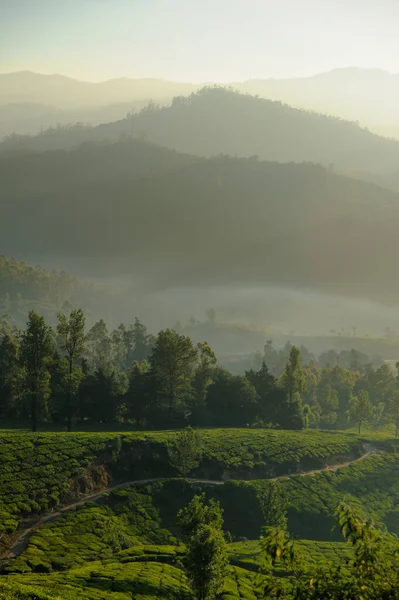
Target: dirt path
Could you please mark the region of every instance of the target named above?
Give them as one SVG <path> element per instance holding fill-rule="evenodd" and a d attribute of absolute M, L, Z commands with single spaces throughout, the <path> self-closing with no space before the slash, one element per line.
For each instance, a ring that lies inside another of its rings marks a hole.
<path fill-rule="evenodd" d="M 363 460 L 372 455 L 381 454 L 385 453 L 382 451 L 377 449 L 369 444 L 364 444 L 363 447 L 366 452 L 359 457 L 346 462 L 340 463 L 333 465 L 328 466 L 323 468 L 295 474 L 285 475 L 275 477 L 268 480 L 273 481 L 279 480 L 288 479 L 296 475 L 302 477 L 322 473 L 327 471 L 334 472 L 341 468 L 347 467 L 354 463 L 359 462 Z"/>
<path fill-rule="evenodd" d="M 27 547 L 31 537 L 42 525 L 53 521 L 59 518 L 64 513 L 74 510 L 78 507 L 90 501 L 94 501 L 111 492 L 134 485 L 147 484 L 158 482 L 167 478 L 158 477 L 126 482 L 113 486 L 83 497 L 74 503 L 60 507 L 55 511 L 43 516 L 22 532 L 16 539 L 10 548 L 5 551 L 0 559 L 1 566 L 0 573 L 10 561 L 20 555 Z M 341 468 L 347 467 L 352 464 L 363 460 L 372 455 L 383 453 L 369 444 L 364 444 L 365 453 L 357 458 L 346 462 L 328 466 L 321 469 L 313 470 L 297 474 L 295 475 L 303 477 L 329 471 L 334 472 Z M 187 482 L 212 485 L 224 485 L 227 481 L 187 478 Z M 288 479 L 296 474 L 283 475 L 268 479 L 268 481 L 274 481 Z"/>

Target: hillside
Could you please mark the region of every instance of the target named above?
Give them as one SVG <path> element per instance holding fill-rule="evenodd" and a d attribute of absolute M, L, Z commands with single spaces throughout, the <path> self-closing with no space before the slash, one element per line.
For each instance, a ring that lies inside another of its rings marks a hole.
<path fill-rule="evenodd" d="M 96 83 L 80 81 L 59 75 L 44 75 L 27 71 L 13 73 L 0 74 L 0 140 L 5 136 L 13 134 L 36 134 L 42 130 L 59 125 L 66 125 L 79 122 L 94 125 L 124 118 L 129 111 L 142 109 L 150 100 L 162 104 L 169 103 L 176 94 L 188 94 L 199 87 L 188 83 L 177 83 L 154 79 L 131 79 L 125 78 Z"/>
<path fill-rule="evenodd" d="M 309 77 L 256 79 L 231 84 L 241 91 L 267 98 L 284 102 L 296 107 L 335 115 L 348 120 L 357 121 L 375 131 L 380 132 L 388 136 L 393 136 L 399 123 L 397 109 L 399 98 L 399 74 L 395 74 L 379 69 L 341 68 Z"/>
<path fill-rule="evenodd" d="M 231 158 L 197 159 L 140 141 L 126 141 L 115 144 L 88 145 L 71 152 L 58 151 L 19 157 L 6 157 L 0 160 L 2 218 L 0 232 L 4 250 L 8 255 L 27 256 L 34 261 L 48 257 L 62 265 L 72 261 L 86 263 L 95 272 L 113 276 L 130 274 L 143 289 L 155 286 L 221 284 L 235 282 L 255 282 L 281 284 L 298 288 L 306 286 L 338 294 L 360 295 L 364 298 L 394 299 L 399 290 L 397 281 L 392 275 L 396 268 L 399 216 L 398 196 L 382 188 L 344 177 L 310 164 L 281 164 Z"/>
<path fill-rule="evenodd" d="M 395 503 L 398 497 L 394 474 L 399 469 L 390 436 L 370 433 L 361 438 L 345 433 L 296 432 L 231 429 L 200 431 L 204 454 L 200 465 L 189 477 L 207 477 L 207 481 L 174 479 L 167 457 L 167 443 L 177 434 L 172 432 L 119 434 L 32 434 L 3 432 L 0 446 L 2 470 L 0 504 L 2 521 L 0 590 L 5 598 L 51 600 L 128 600 L 133 592 L 139 598 L 193 599 L 181 562 L 186 552 L 176 515 L 199 491 L 219 501 L 223 510 L 224 528 L 232 542 L 227 545 L 230 563 L 221 598 L 256 600 L 256 575 L 263 551 L 259 541 L 261 528 L 270 516 L 267 498 L 277 490 L 287 504 L 289 531 L 299 537 L 298 547 L 301 551 L 301 568 L 305 577 L 310 577 L 320 563 L 330 567 L 338 564 L 341 558 L 354 556 L 350 546 L 338 541 L 339 535 L 331 530 L 335 506 L 344 496 L 362 512 L 386 524 L 391 531 L 397 531 Z M 240 473 L 250 481 L 222 481 Z M 268 478 L 281 473 L 279 488 Z M 368 446 L 374 454 L 358 460 Z M 9 485 L 16 472 L 20 473 L 18 484 Z M 285 577 L 287 573 L 277 571 L 274 576 Z M 38 522 L 38 515 L 45 513 L 44 519 Z M 21 517 L 18 532 L 13 534 Z M 313 475 L 314 468 L 323 470 Z M 122 486 L 111 489 L 119 481 Z M 152 477 L 159 480 L 139 480 Z"/>
<path fill-rule="evenodd" d="M 293 108 L 287 105 L 217 87 L 203 89 L 186 98 L 182 96 L 174 98 L 172 105 L 161 108 L 151 105 L 127 119 L 84 130 L 80 127 L 48 132 L 33 138 L 12 138 L 0 144 L 0 152 L 6 152 L 30 149 L 42 150 L 73 147 L 85 141 L 117 140 L 124 134 L 146 139 L 181 151 L 204 156 L 227 154 L 234 156 L 258 156 L 264 160 L 284 162 L 296 162 L 311 161 L 347 172 L 358 170 L 386 173 L 393 171 L 397 168 L 399 153 L 399 142 L 378 136 L 349 121 Z"/>
<path fill-rule="evenodd" d="M 132 79 L 126 78 L 94 83 L 79 81 L 58 75 L 43 75 L 26 71 L 0 75 L 0 137 L 14 133 L 33 134 L 52 126 L 81 122 L 95 125 L 123 118 L 132 109 L 138 110 L 151 100 L 158 104 L 169 104 L 175 95 L 189 95 L 205 85 L 149 79 Z M 376 69 L 342 68 L 310 77 L 253 79 L 245 81 L 235 81 L 228 84 L 239 91 L 270 100 L 286 103 L 294 107 L 336 116 L 351 121 L 359 121 L 361 125 L 388 137 L 398 137 L 398 126 L 397 105 L 399 101 L 399 75 Z"/>
<path fill-rule="evenodd" d="M 108 307 L 111 299 L 116 300 L 116 292 L 108 286 L 94 284 L 75 277 L 64 271 L 47 270 L 40 266 L 35 266 L 0 254 L 0 318 L 4 316 L 10 317 L 13 324 L 19 327 L 25 326 L 29 310 L 36 310 L 53 322 L 57 313 L 65 303 L 84 307 L 90 320 Z"/>
<path fill-rule="evenodd" d="M 346 171 L 359 168 L 375 171 L 388 171 L 396 167 L 399 154 L 399 143 L 376 135 L 360 127 L 355 123 L 317 113 L 296 109 L 282 103 L 237 93 L 224 88 L 205 88 L 187 98 L 175 98 L 171 106 L 158 109 L 141 111 L 134 121 L 137 134 L 144 134 L 152 141 L 167 145 L 181 151 L 208 156 L 222 153 L 241 156 L 257 155 L 262 159 L 283 162 L 296 162 L 309 161 L 330 165 Z"/>

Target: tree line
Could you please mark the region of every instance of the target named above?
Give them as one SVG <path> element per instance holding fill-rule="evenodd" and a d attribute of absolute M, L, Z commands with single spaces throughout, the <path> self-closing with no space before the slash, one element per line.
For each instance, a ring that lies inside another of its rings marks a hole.
<path fill-rule="evenodd" d="M 65 425 L 69 432 L 75 423 L 125 423 L 137 428 L 157 428 L 194 426 L 259 427 L 279 427 L 284 429 L 323 428 L 343 428 L 358 425 L 359 434 L 364 423 L 394 423 L 399 432 L 399 384 L 394 372 L 385 363 L 376 368 L 369 364 L 360 364 L 358 355 L 349 368 L 326 362 L 316 363 L 306 349 L 293 346 L 286 348 L 286 361 L 279 375 L 273 374 L 268 365 L 268 358 L 275 372 L 272 345 L 266 344 L 265 353 L 259 366 L 246 371 L 244 375 L 233 375 L 219 364 L 215 353 L 207 342 L 193 343 L 190 337 L 171 329 L 163 330 L 153 337 L 137 317 L 129 327 L 123 324 L 110 333 L 103 319 L 86 332 L 85 313 L 79 308 L 58 313 L 56 326 L 51 327 L 34 311 L 30 311 L 26 328 L 20 331 L 3 318 L 0 322 L 0 416 L 2 420 L 25 423 L 30 420 L 33 432 L 43 422 Z M 308 360 L 303 367 L 302 354 Z"/>

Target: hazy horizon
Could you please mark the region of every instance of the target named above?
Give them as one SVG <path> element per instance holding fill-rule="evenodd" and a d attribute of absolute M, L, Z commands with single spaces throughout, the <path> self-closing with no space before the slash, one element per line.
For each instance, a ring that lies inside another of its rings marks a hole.
<path fill-rule="evenodd" d="M 48 0 L 37 0 L 34 4 L 27 0 L 0 0 L 0 72 L 31 71 L 46 74 L 55 73 L 83 81 L 104 81 L 117 78 L 155 78 L 192 83 L 242 81 L 259 78 L 279 78 L 306 77 L 340 68 L 356 67 L 398 72 L 396 23 L 399 17 L 399 3 L 393 0 L 338 2 L 307 0 L 299 4 L 294 0 L 286 0 L 277 4 L 271 0 L 218 0 L 217 4 L 207 0 L 196 6 L 179 0 L 154 0 L 150 2 L 119 0 L 72 0 L 56 7 Z"/>

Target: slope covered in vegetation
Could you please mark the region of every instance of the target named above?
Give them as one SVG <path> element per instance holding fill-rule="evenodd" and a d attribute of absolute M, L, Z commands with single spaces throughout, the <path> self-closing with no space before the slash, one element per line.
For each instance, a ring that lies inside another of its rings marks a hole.
<path fill-rule="evenodd" d="M 336 175 L 318 166 L 269 163 L 223 157 L 211 160 L 195 159 L 139 142 L 121 142 L 114 145 L 82 148 L 71 152 L 46 153 L 30 158 L 3 158 L 0 162 L 2 216 L 0 231 L 4 249 L 9 254 L 51 257 L 59 262 L 96 259 L 92 267 L 107 275 L 131 275 L 138 284 L 155 286 L 242 282 L 280 284 L 387 299 L 398 293 L 397 280 L 392 277 L 398 246 L 399 206 L 397 194 L 376 186 Z M 21 213 L 27 217 L 19 222 Z M 72 230 L 74 243 L 70 243 Z"/>
<path fill-rule="evenodd" d="M 212 156 L 220 153 L 241 156 L 251 156 L 255 154 L 266 160 L 285 162 L 293 161 L 298 162 L 307 161 L 320 162 L 326 165 L 333 164 L 346 170 L 363 169 L 374 171 L 388 171 L 396 166 L 399 149 L 398 142 L 372 134 L 355 123 L 316 113 L 293 108 L 285 104 L 240 93 L 220 87 L 206 87 L 186 97 L 176 96 L 170 106 L 161 107 L 151 104 L 140 112 L 125 119 L 91 128 L 80 125 L 50 130 L 37 136 L 14 136 L 0 144 L 0 153 L 33 150 L 47 150 L 73 147 L 87 141 L 118 140 L 121 135 L 132 135 L 148 139 L 180 151 L 205 156 Z"/>
<path fill-rule="evenodd" d="M 0 489 L 1 531 L 10 533 L 16 529 L 20 518 L 45 511 L 63 502 L 72 501 L 82 494 L 106 487 L 110 484 L 148 478 L 174 476 L 178 474 L 169 464 L 167 445 L 178 434 L 160 432 L 123 434 L 79 433 L 71 435 L 64 433 L 44 433 L 36 434 L 3 432 L 0 441 Z M 197 477 L 210 479 L 267 477 L 324 466 L 328 462 L 341 462 L 348 456 L 358 457 L 362 452 L 359 440 L 349 435 L 312 432 L 305 433 L 256 430 L 220 430 L 201 431 L 203 450 L 201 463 L 193 473 Z"/>
<path fill-rule="evenodd" d="M 34 532 L 27 547 L 16 559 L 5 563 L 6 574 L 2 576 L 0 583 L 11 598 L 61 598 L 67 600 L 125 600 L 131 593 L 140 598 L 194 598 L 181 566 L 186 552 L 176 514 L 202 489 L 208 497 L 218 499 L 224 512 L 224 528 L 231 543 L 227 544 L 230 564 L 221 596 L 223 600 L 259 598 L 257 572 L 264 560 L 264 544 L 258 541 L 262 528 L 274 514 L 271 510 L 269 489 L 276 484 L 267 480 L 247 482 L 234 481 L 215 486 L 210 483 L 194 483 L 176 479 L 164 479 L 160 481 L 128 486 L 62 515 Z M 277 490 L 281 502 L 288 505 L 288 532 L 302 538 L 297 543 L 298 564 L 296 568 L 301 577 L 311 577 L 322 564 L 330 569 L 355 556 L 350 545 L 338 541 L 339 534 L 331 531 L 335 506 L 343 497 L 367 515 L 383 521 L 392 531 L 392 508 L 397 504 L 398 492 L 395 475 L 398 468 L 397 455 L 389 454 L 369 458 L 337 471 L 318 475 L 292 476 L 281 481 Z M 289 579 L 283 563 L 273 571 L 279 585 L 289 588 Z M 326 441 L 325 454 L 332 450 L 328 436 L 318 433 L 320 446 Z M 295 434 L 291 441 L 295 447 L 299 435 L 309 442 L 308 434 Z M 122 452 L 113 461 L 126 463 L 127 456 Z M 264 439 L 270 459 L 275 454 Z M 284 437 L 291 434 L 280 432 L 284 444 Z M 159 433 L 163 440 L 170 434 Z"/>
<path fill-rule="evenodd" d="M 63 271 L 47 270 L 39 266 L 35 266 L 0 254 L 0 315 L 9 315 L 18 326 L 24 325 L 29 310 L 35 309 L 46 315 L 50 320 L 54 320 L 57 312 L 65 304 L 84 306 L 88 312 L 101 310 L 101 305 L 105 304 L 110 295 L 110 291 L 104 287 L 97 286 L 81 280 Z"/>

